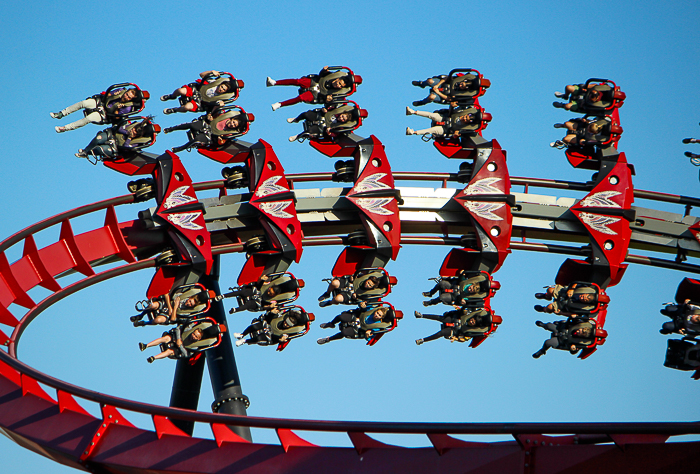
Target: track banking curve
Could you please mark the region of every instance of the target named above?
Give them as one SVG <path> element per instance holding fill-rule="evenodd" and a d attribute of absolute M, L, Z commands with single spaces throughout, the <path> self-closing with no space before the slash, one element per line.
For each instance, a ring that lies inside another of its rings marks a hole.
<path fill-rule="evenodd" d="M 536 451 L 539 464 L 558 463 L 564 458 L 582 461 L 597 455 L 601 467 L 620 456 L 621 452 L 638 454 L 634 462 L 646 467 L 665 455 L 688 461 L 698 453 L 697 443 L 663 443 L 671 435 L 700 434 L 700 423 L 402 423 L 315 421 L 249 417 L 208 413 L 158 406 L 112 397 L 57 380 L 22 363 L 17 357 L 20 339 L 27 326 L 46 308 L 66 297 L 96 283 L 134 271 L 155 266 L 154 258 L 137 259 L 138 248 L 130 245 L 128 230 L 134 222 L 117 222 L 115 207 L 133 203 L 132 194 L 91 204 L 48 218 L 15 234 L 0 243 L 0 273 L 2 277 L 0 323 L 13 329 L 9 335 L 0 331 L 7 352 L 0 351 L 0 428 L 18 444 L 69 466 L 95 472 L 217 472 L 223 469 L 240 470 L 247 468 L 312 472 L 332 464 L 374 473 L 397 468 L 430 470 L 438 462 L 442 470 L 465 469 L 465 459 L 473 459 L 474 467 L 484 462 L 483 451 L 489 451 L 489 469 L 520 470 L 532 463 Z M 637 239 L 633 238 L 629 247 L 675 254 L 680 245 L 688 252 L 700 255 L 700 248 L 687 228 L 696 221 L 687 218 L 690 207 L 700 205 L 696 198 L 636 190 L 635 197 L 653 202 L 667 202 L 686 206 L 683 214 L 663 214 L 685 228 L 651 242 L 643 234 L 655 232 L 644 228 L 643 215 L 658 219 L 658 213 L 637 207 Z M 530 223 L 518 223 L 516 211 L 511 249 L 578 255 L 585 255 L 585 248 L 559 243 L 579 240 L 570 232 L 540 231 Z M 525 193 L 518 195 L 517 206 L 534 200 L 526 198 L 530 187 L 584 191 L 591 189 L 587 183 L 512 177 L 512 184 L 524 186 Z M 355 448 L 317 447 L 296 435 L 292 430 L 347 432 Z M 369 437 L 366 433 L 425 433 L 431 445 L 425 448 L 404 448 L 386 445 Z M 281 445 L 264 445 L 247 442 L 228 429 L 226 424 L 275 429 Z M 700 273 L 700 266 L 646 255 L 628 255 L 626 262 Z M 455 245 L 457 239 L 439 235 L 438 230 L 402 236 L 403 245 Z M 446 173 L 394 172 L 395 180 L 418 182 L 438 182 L 443 189 L 457 176 Z M 69 220 L 97 212 L 105 212 L 104 226 L 75 236 Z M 171 419 L 210 424 L 214 440 L 191 438 L 172 424 Z M 327 223 L 323 234 L 303 239 L 304 247 L 343 244 L 332 222 Z M 494 443 L 469 443 L 452 437 L 448 434 L 510 434 L 514 441 Z M 33 235 L 51 226 L 60 226 L 60 238 L 56 243 L 37 249 Z M 146 413 L 153 418 L 153 430 L 136 429 L 120 411 Z M 331 181 L 331 173 L 287 175 L 290 183 Z M 101 404 L 102 419 L 88 414 L 73 397 Z M 37 304 L 26 292 L 39 284 L 53 293 Z M 4 252 L 23 242 L 23 257 L 10 265 Z M 213 246 L 214 255 L 244 251 L 241 244 Z M 63 288 L 57 280 L 68 272 L 78 272 L 84 277 Z M 225 189 L 221 180 L 195 184 L 195 190 Z M 6 308 L 13 303 L 27 311 L 18 319 Z M 127 263 L 96 273 L 96 266 L 119 261 Z M 552 218 L 552 212 L 539 216 L 544 223 Z M 52 397 L 38 383 L 56 390 Z M 313 192 L 297 190 L 300 195 L 313 196 Z M 559 448 L 568 446 L 578 448 L 570 452 Z M 548 242 L 528 242 L 526 237 L 532 238 Z"/>

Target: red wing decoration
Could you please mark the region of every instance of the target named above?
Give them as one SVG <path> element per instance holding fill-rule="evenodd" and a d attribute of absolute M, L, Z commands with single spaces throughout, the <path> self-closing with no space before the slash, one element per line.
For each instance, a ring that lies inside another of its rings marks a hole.
<path fill-rule="evenodd" d="M 391 249 L 391 258 L 396 260 L 400 247 L 401 231 L 397 197 L 391 167 L 384 151 L 384 146 L 373 134 L 370 138 L 371 153 L 361 171 L 358 165 L 363 161 L 359 155 L 355 159 L 357 174 L 354 186 L 347 195 L 348 199 L 355 204 L 362 213 L 381 233 L 387 241 Z"/>
<path fill-rule="evenodd" d="M 689 229 L 696 240 L 700 243 L 700 221 L 697 222 L 688 228 Z"/>
<path fill-rule="evenodd" d="M 175 282 L 179 276 L 176 268 L 165 266 L 158 268 L 158 269 L 151 281 L 146 293 L 146 297 L 150 299 L 152 298 L 156 298 L 162 295 L 167 294 L 176 286 Z"/>
<path fill-rule="evenodd" d="M 349 157 L 354 155 L 357 149 L 357 141 L 361 138 L 356 135 L 352 134 L 346 136 L 341 136 L 330 139 L 311 138 L 309 144 L 315 149 L 321 153 L 329 157 Z"/>
<path fill-rule="evenodd" d="M 285 176 L 283 167 L 270 145 L 261 139 L 249 148 L 246 161 L 249 177 L 249 189 L 252 194 L 249 203 L 261 213 L 260 220 L 271 250 L 256 252 L 250 255 L 238 278 L 238 284 L 243 285 L 256 281 L 262 274 L 271 271 L 285 271 L 291 261 L 299 262 L 303 250 L 302 243 L 303 233 L 297 216 L 295 197 Z"/>
<path fill-rule="evenodd" d="M 154 174 L 158 186 L 156 215 L 170 226 L 168 232 L 182 260 L 197 265 L 204 263 L 204 273 L 208 274 L 211 270 L 213 262 L 212 257 L 210 235 L 206 228 L 203 205 L 199 202 L 192 185 L 192 181 L 177 155 L 168 150 L 167 155 L 160 156 L 158 163 L 159 165 Z"/>
<path fill-rule="evenodd" d="M 273 236 L 272 247 L 283 252 L 291 252 L 294 261 L 299 262 L 303 250 L 301 242 L 303 235 L 296 211 L 294 195 L 290 188 L 281 163 L 270 145 L 261 140 L 251 148 L 251 155 L 249 159 L 249 189 L 253 194 L 249 202 L 264 215 L 263 225 L 268 223 L 279 229 L 290 243 L 282 242 L 279 236 Z"/>
<path fill-rule="evenodd" d="M 609 275 L 604 281 L 594 281 L 604 288 L 617 284 L 622 276 L 627 265 L 623 263 L 626 257 L 631 235 L 629 222 L 634 220 L 634 213 L 631 209 L 631 205 L 634 199 L 631 172 L 622 153 L 617 163 L 607 162 L 602 162 L 597 183 L 589 194 L 570 209 L 590 234 L 593 246 L 593 266 L 607 266 Z"/>
<path fill-rule="evenodd" d="M 215 150 L 204 148 L 199 148 L 197 151 L 204 156 L 222 164 L 239 163 L 245 162 L 250 157 L 250 149 L 253 145 L 247 142 L 235 140 L 227 142 L 225 147 Z"/>
<path fill-rule="evenodd" d="M 493 274 L 501 265 L 510 251 L 509 247 L 512 230 L 512 218 L 511 205 L 515 201 L 510 194 L 510 181 L 504 152 L 494 139 L 494 149 L 484 149 L 485 153 L 481 153 L 474 162 L 474 172 L 468 186 L 452 198 L 470 213 L 479 241 L 481 253 L 497 253 L 497 260 L 488 271 Z"/>
<path fill-rule="evenodd" d="M 108 168 L 129 176 L 142 175 L 151 175 L 155 170 L 157 166 L 157 160 L 155 156 L 149 153 L 145 153 L 137 152 L 134 156 L 128 159 L 120 157 L 115 160 L 107 160 L 103 161 L 104 166 Z"/>

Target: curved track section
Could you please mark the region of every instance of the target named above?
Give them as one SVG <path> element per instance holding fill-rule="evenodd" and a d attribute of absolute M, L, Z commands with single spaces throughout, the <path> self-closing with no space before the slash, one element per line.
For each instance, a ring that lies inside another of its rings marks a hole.
<path fill-rule="evenodd" d="M 700 443 L 664 443 L 669 436 L 700 433 L 700 423 L 486 424 L 341 422 L 274 419 L 205 413 L 144 404 L 105 395 L 62 382 L 28 367 L 17 359 L 19 341 L 27 325 L 53 303 L 97 282 L 156 265 L 150 256 L 164 243 L 136 238 L 139 221 L 118 222 L 114 207 L 133 202 L 133 196 L 123 196 L 75 209 L 30 226 L 0 243 L 0 323 L 13 329 L 0 335 L 9 352 L 0 352 L 0 426 L 3 432 L 22 446 L 67 465 L 92 472 L 137 473 L 250 471 L 323 472 L 333 466 L 349 471 L 377 472 L 398 471 L 468 471 L 482 469 L 497 472 L 531 472 L 535 466 L 563 466 L 611 473 L 624 463 L 625 469 L 690 470 L 700 453 Z M 560 242 L 586 242 L 581 229 L 569 222 L 566 213 L 575 200 L 568 198 L 553 199 L 524 193 L 517 195 L 512 249 L 583 255 L 585 248 L 527 240 L 534 239 Z M 445 185 L 456 178 L 450 174 L 396 173 L 395 179 L 415 181 L 442 180 L 442 188 L 402 188 L 406 202 L 400 209 L 409 235 L 402 235 L 402 244 L 455 244 L 457 238 L 445 231 L 444 200 L 456 192 Z M 700 247 L 689 229 L 698 219 L 686 215 L 638 208 L 631 247 L 660 253 L 700 253 Z M 297 190 L 301 223 L 318 222 L 304 242 L 305 246 L 342 244 L 342 220 L 327 220 L 327 213 L 335 213 L 333 201 L 342 191 Z M 353 448 L 315 446 L 295 434 L 292 430 L 347 432 Z M 425 433 L 431 446 L 423 448 L 404 448 L 381 443 L 365 433 Z M 276 429 L 280 445 L 254 444 L 242 439 L 227 427 L 232 425 Z M 73 218 L 93 212 L 105 212 L 104 226 L 76 235 L 70 223 Z M 673 260 L 629 255 L 627 261 L 700 273 L 700 267 Z M 210 424 L 214 439 L 196 439 L 176 428 L 171 419 Z M 564 189 L 587 190 L 587 184 L 513 178 L 513 184 Z M 512 434 L 513 441 L 490 443 L 471 443 L 454 438 L 450 434 Z M 636 190 L 636 197 L 693 206 L 700 204 L 699 200 Z M 60 226 L 59 241 L 38 249 L 33 235 L 51 226 Z M 243 197 L 218 215 L 206 224 L 212 228 L 243 216 L 234 209 Z M 152 416 L 153 430 L 134 427 L 122 412 L 146 413 Z M 77 403 L 75 397 L 101 404 L 102 417 L 93 417 Z M 330 175 L 289 175 L 291 183 L 330 180 Z M 213 254 L 243 251 L 241 243 L 224 243 L 212 247 Z M 41 302 L 34 302 L 27 292 L 40 285 L 53 293 Z M 10 265 L 5 253 L 11 246 L 23 243 L 22 258 Z M 79 272 L 84 278 L 63 288 L 58 281 L 66 272 Z M 201 200 L 213 216 L 222 199 Z M 195 189 L 219 189 L 224 194 L 222 182 L 196 184 Z M 126 264 L 98 273 L 94 267 L 118 261 Z M 19 320 L 8 308 L 13 304 L 27 311 Z M 39 383 L 56 391 L 50 395 Z M 456 221 L 454 235 L 462 231 Z"/>

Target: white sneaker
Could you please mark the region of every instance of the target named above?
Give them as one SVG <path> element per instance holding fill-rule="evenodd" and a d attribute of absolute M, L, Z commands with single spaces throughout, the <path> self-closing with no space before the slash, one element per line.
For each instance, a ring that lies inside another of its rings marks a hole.
<path fill-rule="evenodd" d="M 295 119 L 296 118 L 288 118 L 287 121 L 289 123 L 293 123 Z"/>
<path fill-rule="evenodd" d="M 563 98 L 565 97 L 565 93 L 560 92 L 556 91 L 558 92 L 554 92 L 555 97 L 559 98 Z"/>
<path fill-rule="evenodd" d="M 406 115 L 411 115 L 415 114 L 415 110 L 411 109 L 410 107 L 406 106 Z"/>
<path fill-rule="evenodd" d="M 66 131 L 65 127 L 61 126 L 57 126 L 56 125 L 55 130 L 58 133 L 62 133 Z"/>
<path fill-rule="evenodd" d="M 55 119 L 60 119 L 64 117 L 63 113 L 59 111 L 60 112 L 50 112 L 50 116 Z"/>
<path fill-rule="evenodd" d="M 298 136 L 299 135 L 293 135 L 295 136 L 290 136 L 288 140 L 291 142 L 293 142 L 297 140 Z"/>
<path fill-rule="evenodd" d="M 407 127 L 406 130 L 406 135 L 411 135 L 415 134 L 415 131 L 409 127 Z"/>
<path fill-rule="evenodd" d="M 269 87 L 274 86 L 276 85 L 276 81 L 270 77 L 268 76 L 266 79 L 266 86 Z"/>
<path fill-rule="evenodd" d="M 236 347 L 238 347 L 246 343 L 245 339 L 237 339 L 235 343 Z"/>
<path fill-rule="evenodd" d="M 243 336 L 241 333 L 233 333 L 233 335 L 236 339 L 240 339 L 244 337 Z"/>
<path fill-rule="evenodd" d="M 279 102 L 272 104 L 272 110 L 275 111 L 281 107 L 281 103 Z"/>

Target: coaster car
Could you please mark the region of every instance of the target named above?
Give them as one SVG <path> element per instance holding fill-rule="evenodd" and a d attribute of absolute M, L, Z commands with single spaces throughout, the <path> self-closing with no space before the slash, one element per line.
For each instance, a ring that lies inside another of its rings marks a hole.
<path fill-rule="evenodd" d="M 219 325 L 213 318 L 207 317 L 193 319 L 181 328 L 181 338 L 184 342 L 197 328 L 206 334 L 210 332 L 213 333 L 210 337 L 204 337 L 198 341 L 189 343 L 184 345 L 186 355 L 179 350 L 176 344 L 174 335 L 172 334 L 174 330 L 170 330 L 173 341 L 167 343 L 160 344 L 161 351 L 164 352 L 169 349 L 173 350 L 174 354 L 168 357 L 172 359 L 188 358 L 200 352 L 216 347 L 221 343 L 222 335 L 226 330 L 224 325 Z"/>

